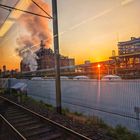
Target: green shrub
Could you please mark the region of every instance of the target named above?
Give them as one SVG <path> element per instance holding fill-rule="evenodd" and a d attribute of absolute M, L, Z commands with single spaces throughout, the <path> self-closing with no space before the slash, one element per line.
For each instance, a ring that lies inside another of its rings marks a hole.
<path fill-rule="evenodd" d="M 83 116 L 83 114 L 78 112 L 74 112 L 75 115 L 79 116 Z"/>
<path fill-rule="evenodd" d="M 109 127 L 103 120 L 99 118 L 98 121 L 99 126 L 102 128 L 108 128 Z"/>
<path fill-rule="evenodd" d="M 115 129 L 116 137 L 117 135 L 117 140 L 140 140 L 140 136 L 137 134 L 135 134 L 129 131 L 127 128 L 120 125 L 117 125 Z"/>
<path fill-rule="evenodd" d="M 65 115 L 71 112 L 69 110 L 68 108 L 64 108 L 66 109 L 62 109 L 62 114 Z"/>

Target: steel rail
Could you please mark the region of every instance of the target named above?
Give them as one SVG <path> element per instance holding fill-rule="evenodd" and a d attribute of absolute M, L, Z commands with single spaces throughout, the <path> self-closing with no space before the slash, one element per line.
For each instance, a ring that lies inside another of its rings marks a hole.
<path fill-rule="evenodd" d="M 2 121 L 3 119 L 5 123 L 8 124 L 9 127 L 20 137 L 22 138 L 20 139 L 27 140 L 14 126 L 4 117 L 0 114 L 0 116 L 2 119 Z"/>
<path fill-rule="evenodd" d="M 33 114 L 38 117 L 43 119 L 54 126 L 56 126 L 60 128 L 61 129 L 62 129 L 69 134 L 74 135 L 72 136 L 76 136 L 82 140 L 93 140 L 77 132 L 62 125 L 58 123 L 43 116 L 27 108 L 23 107 L 23 106 L 16 103 L 4 97 L 0 96 L 1 99 L 2 97 L 2 99 L 7 101 L 25 110 L 31 113 L 32 114 Z"/>

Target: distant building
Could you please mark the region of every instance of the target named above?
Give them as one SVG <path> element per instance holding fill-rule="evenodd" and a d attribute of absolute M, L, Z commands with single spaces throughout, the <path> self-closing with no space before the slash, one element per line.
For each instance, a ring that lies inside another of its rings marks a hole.
<path fill-rule="evenodd" d="M 5 66 L 4 64 L 2 69 L 0 69 L 0 77 L 4 78 L 13 77 L 18 73 L 18 69 L 13 70 L 9 70 L 6 68 L 6 64 Z"/>
<path fill-rule="evenodd" d="M 85 61 L 85 63 L 80 65 L 77 65 L 76 68 L 76 72 L 80 74 L 80 73 L 84 75 L 87 75 L 93 78 L 97 78 L 97 77 L 99 74 L 100 72 L 100 76 L 108 75 L 109 74 L 113 74 L 115 73 L 114 69 L 115 65 L 114 64 L 114 60 L 105 60 L 107 61 L 93 62 L 92 63 L 89 61 Z"/>
<path fill-rule="evenodd" d="M 122 55 L 130 54 L 134 54 L 140 52 L 140 38 L 131 37 L 131 40 L 122 42 L 118 42 L 118 52 L 119 56 Z"/>
<path fill-rule="evenodd" d="M 2 70 L 0 68 L 0 77 L 2 77 Z"/>
<path fill-rule="evenodd" d="M 54 52 L 53 53 L 52 49 L 48 48 L 45 48 L 45 44 L 44 46 L 43 41 L 41 41 L 40 48 L 37 52 L 36 50 L 36 54 L 38 57 L 37 61 L 38 65 L 38 70 L 52 68 L 54 68 L 55 63 Z"/>
<path fill-rule="evenodd" d="M 20 65 L 20 69 L 23 73 L 24 72 L 30 71 L 30 69 L 28 65 L 24 64 L 22 60 L 21 59 Z"/>
<path fill-rule="evenodd" d="M 131 37 L 131 39 L 127 41 L 122 42 L 118 42 L 118 56 L 113 56 L 109 58 L 116 60 L 115 61 L 117 71 L 117 73 L 122 74 L 136 75 L 140 75 L 140 38 Z"/>
<path fill-rule="evenodd" d="M 7 65 L 3 65 L 3 72 L 6 72 L 7 71 L 6 66 Z"/>
<path fill-rule="evenodd" d="M 52 49 L 50 48 L 46 48 L 44 43 L 43 42 L 42 40 L 40 44 L 40 49 L 35 52 L 38 57 L 37 61 L 38 67 L 37 71 L 38 70 L 53 68 L 55 67 L 55 55 Z M 60 55 L 60 67 L 69 66 L 74 66 L 75 64 L 75 59 L 67 57 L 67 56 Z M 21 71 L 30 71 L 29 66 L 28 66 L 21 61 L 20 65 L 21 69 Z"/>

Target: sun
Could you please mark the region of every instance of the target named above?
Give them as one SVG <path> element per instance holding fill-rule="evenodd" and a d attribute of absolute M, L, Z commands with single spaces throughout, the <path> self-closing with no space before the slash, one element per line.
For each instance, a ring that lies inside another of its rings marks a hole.
<path fill-rule="evenodd" d="M 99 68 L 102 66 L 99 64 L 96 66 Z"/>

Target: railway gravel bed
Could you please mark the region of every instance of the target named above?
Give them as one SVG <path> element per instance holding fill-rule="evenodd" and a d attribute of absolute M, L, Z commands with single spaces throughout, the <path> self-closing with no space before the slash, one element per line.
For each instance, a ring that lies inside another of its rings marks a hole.
<path fill-rule="evenodd" d="M 50 120 L 50 119 L 39 114 L 38 113 L 26 108 L 4 97 L 0 96 L 0 139 L 7 140 L 21 140 L 19 139 L 26 140 L 92 140 L 87 137 L 83 136 L 83 135 L 76 132 L 54 121 Z M 7 130 L 11 128 L 11 132 Z M 5 129 L 5 131 L 2 130 Z M 7 124 L 7 128 L 6 126 Z"/>
<path fill-rule="evenodd" d="M 81 123 L 80 121 L 74 120 L 69 117 L 65 115 L 61 115 L 55 112 L 56 111 L 49 110 L 42 106 L 39 106 L 33 102 L 31 102 L 30 100 L 26 100 L 23 102 L 19 104 L 38 113 L 62 125 L 79 133 L 94 140 L 114 140 L 116 139 L 108 135 L 107 130 L 104 128 L 99 127 L 99 125 L 85 124 Z M 3 96 L 15 102 L 17 102 L 17 99 L 16 101 L 15 96 L 5 95 L 3 93 L 2 97 Z"/>

